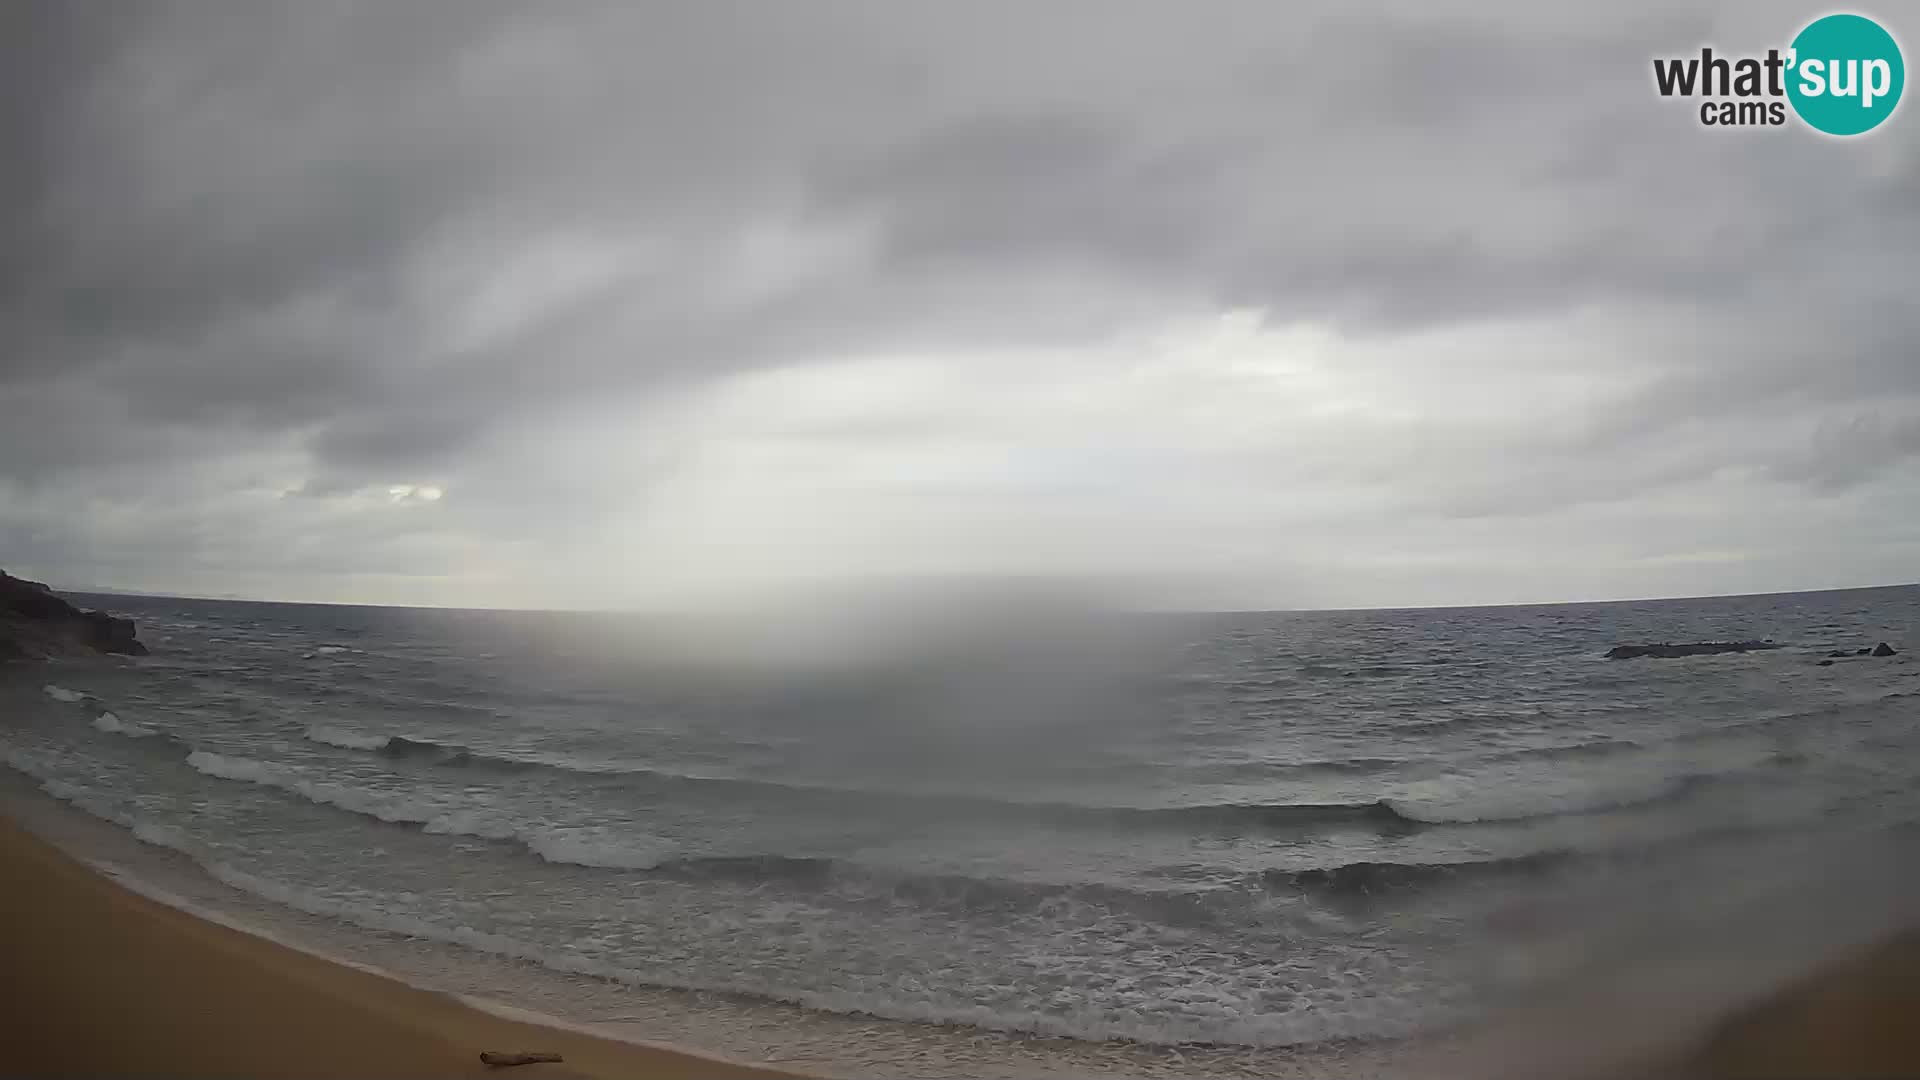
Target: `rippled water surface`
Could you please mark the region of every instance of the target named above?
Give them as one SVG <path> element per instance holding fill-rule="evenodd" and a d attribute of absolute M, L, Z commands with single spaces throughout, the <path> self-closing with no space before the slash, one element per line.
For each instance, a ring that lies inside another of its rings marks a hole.
<path fill-rule="evenodd" d="M 1920 819 L 1920 668 L 1909 653 L 1920 588 L 1701 600 L 1449 610 L 1009 619 L 836 650 L 803 622 L 751 633 L 619 616 L 405 610 L 110 597 L 87 601 L 136 617 L 154 655 L 7 675 L 4 759 L 63 799 L 192 855 L 225 881 L 306 910 L 636 982 L 734 990 L 835 1010 L 1094 1037 L 1271 1044 L 1398 1035 L 1450 1022 L 1610 946 L 1570 912 L 1626 896 L 1700 894 L 1698 880 L 1797 837 L 1898 830 Z M 1674 660 L 1605 661 L 1615 642 L 1770 637 L 1781 649 Z M 1900 656 L 1818 662 L 1885 639 Z"/>

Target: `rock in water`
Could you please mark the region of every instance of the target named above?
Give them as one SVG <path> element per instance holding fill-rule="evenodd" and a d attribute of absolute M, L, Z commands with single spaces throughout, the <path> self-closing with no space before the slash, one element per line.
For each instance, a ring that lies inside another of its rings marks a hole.
<path fill-rule="evenodd" d="M 88 611 L 80 615 L 86 624 L 89 643 L 99 651 L 137 655 L 145 654 L 146 648 L 135 639 L 135 625 L 131 619 L 114 617 L 104 612 Z"/>
<path fill-rule="evenodd" d="M 1872 650 L 1871 655 L 1875 657 L 1890 657 L 1896 655 L 1897 651 L 1884 641 L 1881 642 Z"/>
<path fill-rule="evenodd" d="M 1771 641 L 1750 641 L 1703 642 L 1674 644 L 1668 643 L 1637 645 L 1617 645 L 1605 654 L 1606 659 L 1672 658 L 1777 649 L 1781 646 Z"/>
<path fill-rule="evenodd" d="M 0 659 L 32 659 L 91 651 L 145 656 L 147 649 L 136 639 L 134 622 L 97 611 L 82 611 L 58 596 L 45 584 L 14 578 L 0 570 Z"/>

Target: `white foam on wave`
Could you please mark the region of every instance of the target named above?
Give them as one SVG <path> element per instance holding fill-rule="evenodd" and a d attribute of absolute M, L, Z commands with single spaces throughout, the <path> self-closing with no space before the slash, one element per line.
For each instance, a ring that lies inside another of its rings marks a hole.
<path fill-rule="evenodd" d="M 502 761 L 524 764 L 589 775 L 614 775 L 636 773 L 652 773 L 664 776 L 681 776 L 682 774 L 668 773 L 634 762 L 538 752 L 502 751 L 485 751 L 486 756 Z M 684 776 L 690 779 L 706 779 L 699 776 Z"/>
<path fill-rule="evenodd" d="M 280 789 L 312 801 L 391 823 L 418 825 L 428 834 L 468 836 L 493 840 L 516 840 L 548 862 L 612 869 L 649 869 L 678 853 L 676 848 L 650 838 L 610 834 L 602 830 L 535 827 L 526 830 L 501 819 L 497 813 L 481 808 L 450 808 L 443 803 L 314 780 L 289 767 L 201 750 L 188 754 L 187 763 L 201 773 L 221 779 L 253 783 Z"/>
<path fill-rule="evenodd" d="M 207 873 L 229 886 L 295 910 L 335 919 L 370 930 L 460 946 L 535 963 L 552 970 L 641 986 L 748 995 L 822 1011 L 927 1023 L 968 1025 L 991 1030 L 1093 1040 L 1121 1039 L 1154 1044 L 1178 1044 L 1209 1041 L 1254 1045 L 1292 1045 L 1364 1033 L 1345 1030 L 1338 1017 L 1315 1009 L 1266 1015 L 1232 1010 L 1224 1000 L 1204 1031 L 1194 1026 L 1194 1017 L 1157 1017 L 1145 1010 L 1125 1015 L 1062 1015 L 931 1000 L 917 995 L 896 996 L 880 991 L 815 990 L 688 976 L 684 967 L 652 969 L 624 965 L 564 947 L 545 946 L 460 923 L 449 923 L 364 902 L 344 900 L 312 889 L 286 884 L 219 862 L 203 862 Z M 1384 1021 L 1366 1035 L 1408 1035 L 1418 1029 L 1416 1023 Z"/>
<path fill-rule="evenodd" d="M 87 789 L 55 779 L 38 775 L 34 770 L 9 755 L 7 763 L 10 767 L 39 779 L 41 789 L 55 798 L 73 805 L 107 821 L 131 828 L 136 824 L 135 819 L 121 811 L 111 803 L 95 795 Z"/>
<path fill-rule="evenodd" d="M 1587 814 L 1657 802 L 1679 795 L 1700 778 L 1695 774 L 1631 778 L 1611 777 L 1600 783 L 1567 776 L 1535 777 L 1524 783 L 1479 786 L 1471 783 L 1441 781 L 1412 785 L 1405 796 L 1382 800 L 1395 813 L 1415 821 L 1438 824 L 1513 821 L 1545 817 Z"/>
<path fill-rule="evenodd" d="M 92 722 L 93 727 L 103 732 L 118 734 L 131 738 L 147 738 L 156 736 L 160 733 L 153 728 L 137 723 L 123 720 L 111 711 L 104 711 L 95 717 Z"/>
<path fill-rule="evenodd" d="M 511 827 L 489 820 L 484 812 L 471 809 L 452 810 L 433 801 L 308 779 L 296 769 L 255 760 L 196 750 L 188 755 L 187 763 L 198 772 L 221 779 L 253 783 L 280 789 L 317 803 L 330 805 L 389 823 L 418 825 L 430 833 L 468 835 L 486 839 L 509 839 L 518 835 Z"/>
<path fill-rule="evenodd" d="M 1102 1009 L 1063 1014 L 970 1004 L 947 995 L 929 996 L 918 990 L 804 988 L 733 977 L 704 978 L 680 965 L 641 968 L 587 952 L 577 945 L 540 944 L 395 906 L 410 902 L 406 893 L 387 898 L 360 894 L 347 898 L 278 880 L 208 857 L 180 830 L 138 820 L 86 789 L 48 778 L 40 786 L 50 794 L 103 819 L 132 829 L 141 841 L 188 856 L 216 881 L 285 907 L 372 930 L 463 947 L 532 962 L 561 973 L 585 975 L 636 985 L 750 995 L 821 1011 L 1082 1039 L 1119 1039 L 1161 1044 L 1220 1042 L 1250 1045 L 1288 1045 L 1340 1037 L 1412 1034 L 1421 1026 L 1414 1017 L 1378 1013 L 1345 1015 L 1338 1009 L 1315 1008 L 1276 1013 L 1249 1011 L 1231 994 L 1207 994 L 1197 987 L 1183 993 L 1180 1015 L 1162 1015 L 1143 997 L 1138 1008 Z M 267 775 L 275 768 L 264 763 L 207 754 L 198 765 L 239 774 Z M 547 845 L 557 854 L 584 853 L 586 831 L 551 830 Z M 30 763 L 9 752 L 6 763 L 31 774 Z"/>
<path fill-rule="evenodd" d="M 646 774 L 675 779 L 702 780 L 736 780 L 731 775 L 664 771 L 644 762 L 549 753 L 535 750 L 454 745 L 425 735 L 374 735 L 326 725 L 314 725 L 305 729 L 304 736 L 310 741 L 339 748 L 366 751 L 379 751 L 389 748 L 396 738 L 425 747 L 436 747 L 449 753 L 463 750 L 480 760 L 508 765 L 533 766 L 586 775 L 613 775 Z"/>
<path fill-rule="evenodd" d="M 422 824 L 422 831 L 433 834 L 470 836 L 483 839 L 506 840 L 519 838 L 519 831 L 482 810 L 456 810 L 443 812 Z"/>
<path fill-rule="evenodd" d="M 54 700 L 66 703 L 77 703 L 85 700 L 90 696 L 85 693 L 50 684 L 43 686 L 44 693 Z"/>
<path fill-rule="evenodd" d="M 429 804 L 352 787 L 307 779 L 297 770 L 252 759 L 228 756 L 206 751 L 193 751 L 186 762 L 198 772 L 221 779 L 254 783 L 295 793 L 311 801 L 328 804 L 393 823 L 426 824 L 439 815 L 439 808 Z"/>
<path fill-rule="evenodd" d="M 680 854 L 680 848 L 670 842 L 649 836 L 622 835 L 596 829 L 551 828 L 530 831 L 522 836 L 522 841 L 529 850 L 548 862 L 609 869 L 645 870 L 655 868 L 668 859 Z"/>
<path fill-rule="evenodd" d="M 379 750 L 388 744 L 389 736 L 368 735 L 327 726 L 314 726 L 306 729 L 305 737 L 312 741 L 341 748 L 359 750 Z"/>
<path fill-rule="evenodd" d="M 203 773 L 224 779 L 243 780 L 264 783 L 275 783 L 285 772 L 263 762 L 251 759 L 227 756 L 207 751 L 195 751 L 188 755 L 187 761 L 190 766 Z"/>
<path fill-rule="evenodd" d="M 29 755 L 10 749 L 0 759 L 9 767 L 38 781 L 40 789 L 49 795 L 104 821 L 129 829 L 137 839 L 149 844 L 193 855 L 188 837 L 177 829 L 140 819 L 116 806 L 113 802 L 83 787 L 54 778 L 43 765 Z"/>

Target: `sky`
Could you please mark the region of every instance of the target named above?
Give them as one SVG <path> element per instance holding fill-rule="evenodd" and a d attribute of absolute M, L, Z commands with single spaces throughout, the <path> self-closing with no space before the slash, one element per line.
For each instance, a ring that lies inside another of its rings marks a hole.
<path fill-rule="evenodd" d="M 460 606 L 678 608 L 867 580 L 1093 581 L 1157 606 L 1248 609 L 1530 602 L 1871 585 L 1920 580 L 1920 115 L 1909 102 L 1874 134 L 1843 141 L 1795 127 L 1715 130 L 1652 88 L 1652 57 L 1779 48 L 1820 10 L 1790 3 L 1274 2 L 807 3 L 157 2 L 8 4 L 0 22 L 0 424 L 0 567 L 59 585 L 276 599 Z M 1885 2 L 1873 14 L 1920 42 L 1920 5 Z"/>

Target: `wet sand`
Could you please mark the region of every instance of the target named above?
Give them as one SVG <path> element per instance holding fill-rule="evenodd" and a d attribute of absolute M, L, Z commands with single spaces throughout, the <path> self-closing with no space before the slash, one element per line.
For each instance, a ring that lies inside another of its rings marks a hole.
<path fill-rule="evenodd" d="M 1883 1078 L 1920 1077 L 1920 930 L 1911 930 L 1856 952 L 1722 1023 L 1694 1058 L 1687 1075 L 1707 1080 L 1785 1080 L 1814 1077 Z"/>
<path fill-rule="evenodd" d="M 0 819 L 0 925 L 6 962 L 0 965 L 0 1000 L 10 1001 L 17 1034 L 0 1046 L 0 1073 L 38 1076 L 361 1077 L 442 1077 L 500 1075 L 479 1060 L 481 1051 L 553 1051 L 564 1055 L 564 1065 L 529 1065 L 505 1071 L 512 1077 L 704 1077 L 727 1080 L 798 1075 L 508 1019 L 475 1009 L 449 995 L 428 991 L 205 920 L 122 888 L 12 823 Z"/>

